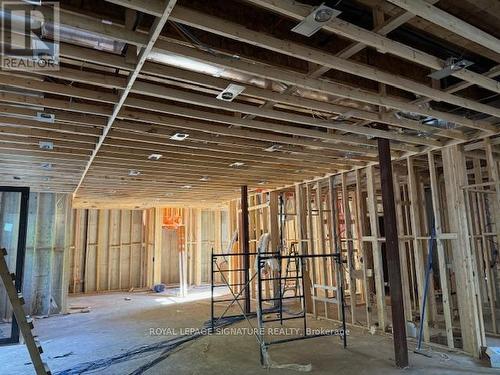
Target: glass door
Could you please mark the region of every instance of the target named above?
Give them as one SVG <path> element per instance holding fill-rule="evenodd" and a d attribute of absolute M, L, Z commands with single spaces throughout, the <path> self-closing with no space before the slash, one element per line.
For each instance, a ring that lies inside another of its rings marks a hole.
<path fill-rule="evenodd" d="M 29 188 L 0 186 L 0 249 L 5 249 L 7 253 L 5 259 L 10 273 L 15 273 L 15 284 L 19 294 L 22 289 L 22 282 L 26 241 L 27 220 L 28 208 Z M 0 279 L 0 345 L 10 344 L 19 342 L 19 329 L 13 315 L 10 301 L 1 278 Z"/>

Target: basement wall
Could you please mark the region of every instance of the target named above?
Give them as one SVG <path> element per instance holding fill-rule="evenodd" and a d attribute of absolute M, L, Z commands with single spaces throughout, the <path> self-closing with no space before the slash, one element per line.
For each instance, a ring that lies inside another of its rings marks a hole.
<path fill-rule="evenodd" d="M 144 210 L 77 209 L 72 212 L 74 218 L 71 238 L 72 248 L 70 256 L 70 274 L 69 293 L 85 293 L 118 290 L 128 290 L 132 288 L 140 288 L 145 286 L 145 238 Z"/>
<path fill-rule="evenodd" d="M 71 195 L 67 194 L 41 193 L 31 193 L 29 197 L 29 205 L 28 224 L 23 286 L 23 293 L 26 313 L 32 315 L 47 315 L 65 312 L 69 271 L 69 264 L 71 220 Z M 7 260 L 12 273 L 15 269 L 15 258 L 17 242 L 17 232 L 19 224 L 19 204 L 20 194 L 6 193 L 11 195 L 0 202 L 0 222 L 13 224 L 12 230 L 7 233 L 2 233 L 0 246 L 5 247 L 9 254 Z M 11 307 L 3 288 L 0 288 L 0 317 L 6 320 L 11 320 Z"/>
<path fill-rule="evenodd" d="M 219 250 L 227 247 L 230 237 L 228 225 L 228 214 L 226 209 L 161 207 L 142 210 L 98 209 L 73 209 L 73 223 L 71 240 L 69 293 L 88 293 L 148 288 L 156 284 L 163 283 L 171 287 L 180 285 L 191 286 L 210 283 L 210 254 L 212 248 Z"/>

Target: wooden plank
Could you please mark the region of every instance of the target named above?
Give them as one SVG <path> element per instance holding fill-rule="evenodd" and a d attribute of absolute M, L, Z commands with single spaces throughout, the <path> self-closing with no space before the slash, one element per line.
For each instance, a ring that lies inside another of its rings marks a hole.
<path fill-rule="evenodd" d="M 481 104 L 430 88 L 423 84 L 379 70 L 370 66 L 356 63 L 339 58 L 332 54 L 328 54 L 294 42 L 284 41 L 266 34 L 256 32 L 232 22 L 228 21 L 186 8 L 178 6 L 172 11 L 171 19 L 175 21 L 192 27 L 254 45 L 276 52 L 291 56 L 298 57 L 307 61 L 337 70 L 367 78 L 411 92 L 441 101 L 475 110 L 499 117 L 500 111 L 490 106 Z M 378 99 L 383 102 L 383 97 Z"/>
<path fill-rule="evenodd" d="M 153 281 L 153 285 L 158 284 L 162 282 L 162 271 L 161 266 L 163 249 L 162 247 L 163 209 L 159 207 L 154 207 L 154 246 Z"/>
<path fill-rule="evenodd" d="M 318 250 L 317 248 L 319 254 L 325 254 L 325 223 L 323 201 L 323 197 L 321 184 L 318 182 L 316 185 L 316 192 L 315 197 L 317 214 L 317 218 Z M 328 268 L 327 266 L 328 260 L 319 258 L 319 279 L 322 280 L 323 285 L 328 285 L 327 276 Z M 324 305 L 325 312 L 325 316 L 328 317 L 328 307 L 326 303 Z M 323 290 L 325 298 L 328 298 L 328 289 Z"/>
<path fill-rule="evenodd" d="M 407 158 L 408 176 L 408 188 L 410 204 L 410 219 L 413 238 L 413 243 L 415 267 L 418 291 L 418 303 L 420 315 L 422 311 L 423 298 L 425 286 L 425 279 L 427 263 L 424 258 L 424 250 L 422 242 L 416 238 L 422 235 L 421 228 L 421 221 L 420 203 L 418 198 L 417 183 L 417 179 L 414 166 L 414 160 L 411 156 Z M 424 342 L 430 342 L 430 334 L 428 320 L 428 311 L 426 311 L 423 317 L 420 317 L 420 324 L 423 324 Z"/>
<path fill-rule="evenodd" d="M 454 33 L 485 47 L 490 49 L 496 53 L 500 53 L 500 40 L 476 27 L 475 27 L 464 21 L 422 0 L 387 0 L 392 3 L 441 27 L 448 29 Z"/>
<path fill-rule="evenodd" d="M 443 149 L 443 166 L 448 207 L 448 218 L 450 230 L 458 233 L 458 239 L 451 242 L 456 284 L 460 286 L 456 289 L 463 345 L 463 349 L 475 357 L 480 356 L 480 347 L 486 345 L 484 330 L 480 322 L 482 315 L 482 307 L 478 297 L 478 288 L 477 275 L 474 271 L 474 258 L 471 253 L 468 235 L 467 214 L 464 195 L 460 187 L 467 184 L 465 157 L 459 146 L 450 146 Z"/>
<path fill-rule="evenodd" d="M 345 232 L 345 238 L 347 241 L 347 263 L 349 279 L 349 285 L 348 287 L 350 299 L 351 323 L 355 325 L 356 319 L 356 312 L 355 314 L 356 306 L 356 280 L 354 276 L 355 267 L 354 262 L 354 254 L 351 216 L 348 187 L 347 184 L 347 173 L 342 173 L 342 202 L 344 222 Z"/>
<path fill-rule="evenodd" d="M 1 249 L 0 256 L 0 276 L 9 298 L 16 321 L 18 322 L 21 333 L 28 350 L 29 354 L 37 375 L 50 375 L 50 371 L 46 365 L 42 360 L 40 354 L 43 352 L 41 348 L 34 338 L 27 320 L 23 307 L 22 296 L 20 299 L 15 287 L 7 264 L 5 258 L 7 254 L 6 249 Z"/>
<path fill-rule="evenodd" d="M 437 237 L 436 242 L 437 252 L 441 289 L 442 295 L 443 313 L 445 320 L 445 328 L 447 340 L 447 344 L 449 348 L 454 348 L 453 323 L 452 316 L 451 299 L 448 270 L 448 262 L 446 258 L 443 240 Z M 442 209 L 439 196 L 438 183 L 434 154 L 429 150 L 427 157 L 428 156 L 430 183 L 432 198 L 432 203 L 434 218 L 435 232 L 438 237 L 443 233 L 443 227 L 441 215 Z"/>
<path fill-rule="evenodd" d="M 413 321 L 413 317 L 411 301 L 410 287 L 409 282 L 408 267 L 407 250 L 406 243 L 401 237 L 404 233 L 404 225 L 403 212 L 401 198 L 401 190 L 398 173 L 395 169 L 393 174 L 394 186 L 394 194 L 396 206 L 396 211 L 397 229 L 400 236 L 399 248 L 400 246 L 400 259 L 401 277 L 405 317 L 407 321 Z"/>
<path fill-rule="evenodd" d="M 375 280 L 376 299 L 378 323 L 379 329 L 385 332 L 387 325 L 387 323 L 384 277 L 383 272 L 383 265 L 381 245 L 378 239 L 380 235 L 376 197 L 376 192 L 374 176 L 374 166 L 366 167 L 368 208 L 371 231 L 373 238 L 372 243 L 373 269 L 372 274 Z"/>
<path fill-rule="evenodd" d="M 366 201 L 364 198 L 362 186 L 361 170 L 357 169 L 355 172 L 356 180 L 356 220 L 358 243 L 358 250 L 361 254 L 362 260 L 361 264 L 363 277 L 362 282 L 366 316 L 366 327 L 372 327 L 372 319 L 371 315 L 372 309 L 372 290 L 370 281 L 367 275 L 368 265 L 368 252 L 365 245 L 362 240 L 363 237 L 367 230 L 365 220 Z"/>
<path fill-rule="evenodd" d="M 494 191 L 495 193 L 491 202 L 494 213 L 495 231 L 497 242 L 498 244 L 500 240 L 500 175 L 498 167 L 498 162 L 495 157 L 493 145 L 495 141 L 489 138 L 484 138 L 487 166 L 487 170 L 489 182 L 493 183 Z M 490 267 L 488 271 L 489 275 L 490 288 L 490 303 L 492 306 L 493 314 L 492 312 L 493 327 L 494 333 L 498 332 L 498 329 L 496 321 L 496 303 L 500 298 L 500 284 L 498 266 L 496 270 Z M 489 251 L 486 255 L 488 262 L 487 264 L 491 264 L 491 254 Z M 491 248 L 492 244 L 490 241 L 487 245 Z M 477 183 L 482 182 L 478 180 Z"/>
<path fill-rule="evenodd" d="M 209 54 L 187 47 L 180 46 L 169 42 L 161 41 L 161 45 L 160 49 L 173 53 L 181 54 L 199 61 L 210 62 L 227 68 L 273 80 L 281 81 L 286 84 L 292 85 L 322 92 L 341 97 L 353 99 L 376 105 L 383 105 L 389 108 L 417 113 L 474 128 L 494 132 L 496 131 L 494 126 L 483 121 L 474 121 L 468 120 L 462 117 L 429 109 L 425 109 L 416 105 L 387 97 L 381 98 L 377 95 L 335 83 L 311 79 L 305 75 L 295 72 L 291 73 L 283 70 L 268 66 L 261 66 L 257 64 L 248 63 L 241 60 L 230 60 L 222 57 Z"/>
<path fill-rule="evenodd" d="M 307 246 L 308 254 L 316 254 L 316 251 L 314 243 L 313 225 L 312 202 L 312 188 L 311 184 L 307 183 L 305 185 L 305 194 L 306 216 Z M 312 312 L 312 313 L 316 318 L 318 316 L 315 299 L 317 296 L 317 290 L 312 286 L 317 283 L 316 271 L 316 262 L 313 260 L 316 258 L 311 258 L 306 261 L 307 263 L 307 272 L 304 273 L 306 288 L 309 286 L 311 287 L 311 291 L 312 305 L 310 305 L 308 312 Z"/>
<path fill-rule="evenodd" d="M 437 70 L 441 69 L 444 64 L 444 61 L 434 56 L 417 49 L 392 40 L 381 35 L 381 28 L 387 26 L 383 16 L 383 12 L 381 12 L 381 20 L 374 25 L 377 32 L 373 31 L 369 31 L 339 18 L 334 17 L 322 27 L 323 31 L 330 32 L 357 42 L 355 50 L 359 52 L 361 46 L 369 46 L 383 53 L 389 53 L 402 58 L 428 67 Z M 309 7 L 286 0 L 246 0 L 256 5 L 300 21 L 312 11 L 314 7 Z M 500 85 L 493 80 L 466 69 L 456 72 L 452 74 L 457 77 L 473 84 L 477 84 L 494 92 L 500 92 Z M 404 13 L 405 18 L 414 16 L 412 14 Z M 348 58 L 350 54 L 344 52 L 342 57 Z M 373 11 L 380 10 L 376 6 Z"/>
<path fill-rule="evenodd" d="M 113 108 L 113 112 L 109 118 L 101 136 L 93 151 L 75 190 L 75 194 L 82 184 L 86 175 L 100 148 L 103 144 L 106 137 L 125 102 L 143 66 L 150 54 L 163 28 L 173 9 L 176 4 L 177 0 L 169 0 L 165 3 L 161 16 L 156 18 L 155 19 L 149 33 L 145 46 L 141 48 L 135 68 L 128 77 L 125 89 L 121 91 L 119 98 Z M 120 34 L 124 34 L 127 30 L 123 30 Z M 111 25 L 101 25 L 105 27 Z M 62 19 L 65 18 L 63 13 Z"/>

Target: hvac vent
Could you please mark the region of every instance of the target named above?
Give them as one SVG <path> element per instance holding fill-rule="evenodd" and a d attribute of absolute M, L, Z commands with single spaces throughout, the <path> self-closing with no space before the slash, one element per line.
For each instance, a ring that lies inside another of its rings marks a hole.
<path fill-rule="evenodd" d="M 39 141 L 39 148 L 43 150 L 53 150 L 54 145 L 52 141 Z"/>
<path fill-rule="evenodd" d="M 232 101 L 240 94 L 244 91 L 245 87 L 240 85 L 233 84 L 229 84 L 227 88 L 222 91 L 217 97 L 217 99 L 225 101 Z"/>
<path fill-rule="evenodd" d="M 292 31 L 305 36 L 309 37 L 318 31 L 329 21 L 333 18 L 338 16 L 342 12 L 329 7 L 322 4 L 301 21 L 301 22 L 292 29 Z"/>
<path fill-rule="evenodd" d="M 36 118 L 38 121 L 45 122 L 54 123 L 55 119 L 55 114 L 41 112 L 37 112 L 37 114 Z"/>
<path fill-rule="evenodd" d="M 427 76 L 433 79 L 438 80 L 442 79 L 451 75 L 455 72 L 462 70 L 472 65 L 474 63 L 465 59 L 460 60 L 456 58 L 448 58 L 445 62 L 443 68 L 432 73 Z"/>

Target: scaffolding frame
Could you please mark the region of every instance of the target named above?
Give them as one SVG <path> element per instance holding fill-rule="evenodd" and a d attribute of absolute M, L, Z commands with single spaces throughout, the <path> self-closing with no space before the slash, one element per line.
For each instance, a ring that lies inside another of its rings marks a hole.
<path fill-rule="evenodd" d="M 342 256 L 338 253 L 324 254 L 306 254 L 282 255 L 278 253 L 257 253 L 257 259 L 258 269 L 257 273 L 258 283 L 258 311 L 259 327 L 263 327 L 265 323 L 279 322 L 282 325 L 285 320 L 303 319 L 303 335 L 299 336 L 269 341 L 265 340 L 264 335 L 261 335 L 261 362 L 263 365 L 264 355 L 264 351 L 273 345 L 295 341 L 320 337 L 338 335 L 333 332 L 329 332 L 314 334 L 307 334 L 307 310 L 305 294 L 306 290 L 304 279 L 304 271 L 307 258 L 308 259 L 322 258 L 326 261 L 330 260 L 340 265 Z M 284 260 L 288 260 L 292 258 L 298 259 L 301 284 L 301 293 L 297 296 L 285 297 L 283 290 L 287 277 L 282 275 L 281 269 Z M 337 301 L 341 306 L 342 339 L 344 348 L 347 346 L 344 292 L 342 275 L 338 275 L 340 280 Z M 302 311 L 300 315 L 283 317 L 283 300 L 299 299 L 301 302 Z M 262 298 L 262 283 L 268 280 L 275 280 L 279 282 L 278 297 L 268 298 Z M 280 266 L 277 277 L 263 279 L 261 276 L 261 271 L 267 261 L 275 259 Z M 263 317 L 269 313 L 276 313 L 276 309 L 268 311 L 263 309 L 262 302 L 277 301 L 279 318 L 275 319 L 266 319 Z M 340 273 L 343 267 L 338 267 Z"/>
<path fill-rule="evenodd" d="M 212 248 L 211 259 L 211 326 L 212 332 L 222 318 L 243 317 L 254 330 L 253 325 L 248 318 L 257 316 L 258 322 L 258 328 L 263 327 L 264 323 L 278 322 L 283 325 L 284 320 L 303 319 L 303 334 L 299 336 L 276 340 L 266 341 L 261 328 L 256 338 L 260 345 L 260 361 L 264 366 L 264 354 L 270 346 L 289 342 L 327 336 L 339 336 L 333 331 L 315 334 L 307 334 L 307 310 L 305 294 L 306 290 L 303 273 L 307 259 L 321 258 L 327 261 L 335 262 L 338 266 L 338 282 L 337 301 L 340 305 L 343 347 L 347 348 L 347 337 L 345 313 L 345 301 L 342 270 L 341 264 L 342 260 L 340 253 L 322 254 L 305 254 L 283 255 L 278 252 L 240 253 L 214 253 Z M 227 257 L 238 257 L 242 256 L 256 256 L 256 269 L 246 283 L 231 284 L 225 274 L 232 272 L 247 272 L 248 270 L 244 268 L 228 269 L 222 270 L 217 260 L 222 257 L 227 261 Z M 287 276 L 282 277 L 283 260 L 298 259 L 301 284 L 299 296 L 285 297 L 283 288 L 286 282 Z M 250 285 L 257 277 L 257 310 L 248 312 L 240 302 L 246 299 L 241 296 L 245 293 L 250 293 Z M 289 317 L 283 317 L 283 301 L 290 299 L 300 299 L 302 310 L 300 315 Z M 274 259 L 278 262 L 279 268 L 277 275 L 269 278 L 261 278 L 261 272 L 267 261 Z M 277 281 L 279 285 L 277 289 L 278 295 L 271 298 L 262 298 L 263 281 Z M 227 287 L 233 298 L 216 299 L 214 295 L 215 288 Z M 227 303 L 226 308 L 220 316 L 215 316 L 215 306 L 222 303 Z M 232 315 L 226 315 L 230 308 L 237 304 L 242 314 Z M 262 319 L 265 314 L 278 312 L 280 318 L 270 320 Z M 274 308 L 264 309 L 263 302 L 275 302 Z M 220 274 L 223 284 L 215 285 L 215 274 Z M 234 290 L 238 287 L 242 288 L 238 291 Z"/>
<path fill-rule="evenodd" d="M 250 323 L 248 320 L 248 316 L 255 316 L 256 312 L 248 311 L 238 302 L 246 299 L 246 293 L 250 294 L 250 285 L 257 275 L 256 272 L 250 277 L 247 282 L 232 284 L 224 274 L 226 272 L 239 272 L 244 273 L 249 270 L 245 268 L 228 269 L 224 270 L 221 269 L 217 260 L 222 257 L 229 264 L 226 259 L 229 257 L 233 257 L 257 255 L 257 253 L 214 253 L 212 248 L 211 253 L 211 328 L 213 332 L 217 322 L 224 318 L 243 317 Z M 214 295 L 215 288 L 225 287 L 228 288 L 233 298 L 227 299 L 216 299 Z M 221 303 L 228 303 L 223 313 L 219 316 L 215 316 L 215 306 Z M 241 314 L 233 315 L 225 315 L 229 310 L 236 303 L 241 310 Z M 224 284 L 215 285 L 215 275 L 220 273 L 223 283 Z M 238 292 L 232 288 L 242 287 Z M 241 297 L 245 292 L 245 298 Z"/>

